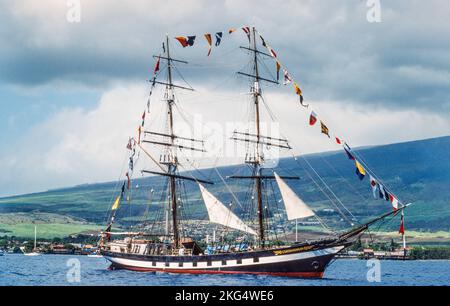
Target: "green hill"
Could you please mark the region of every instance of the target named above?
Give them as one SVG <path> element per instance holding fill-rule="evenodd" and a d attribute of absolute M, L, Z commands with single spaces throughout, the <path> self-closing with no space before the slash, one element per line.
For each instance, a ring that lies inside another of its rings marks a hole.
<path fill-rule="evenodd" d="M 443 137 L 418 141 L 366 148 L 355 150 L 369 166 L 402 201 L 415 203 L 406 211 L 407 229 L 424 232 L 450 231 L 450 137 Z M 321 181 L 310 168 L 309 164 L 337 196 L 349 211 L 360 221 L 390 210 L 390 203 L 373 199 L 370 186 L 367 178 L 362 182 L 356 177 L 354 165 L 347 158 L 344 152 L 338 152 L 308 155 L 297 159 L 282 159 L 277 170 L 280 174 L 300 176 L 300 180 L 289 183 L 307 203 L 336 228 L 348 226 L 336 212 L 336 208 L 319 189 L 316 183 Z M 104 224 L 113 198 L 118 192 L 119 183 L 100 183 L 102 184 L 83 185 L 75 187 L 0 199 L 0 232 L 15 233 L 13 225 L 4 223 L 2 216 L 23 215 L 35 216 L 45 214 L 50 214 L 68 218 L 64 224 L 72 224 L 74 231 L 86 230 L 87 225 Z M 133 181 L 133 186 L 140 185 L 133 195 L 133 205 L 124 205 L 117 215 L 120 222 L 126 225 L 139 221 L 148 207 L 150 189 L 158 190 L 163 188 L 164 180 L 158 177 L 151 177 Z M 206 212 L 201 202 L 197 186 L 193 183 L 186 183 L 187 192 L 190 200 L 189 204 L 194 212 L 190 217 L 194 219 L 205 219 Z M 200 176 L 211 178 L 216 184 L 209 189 L 225 202 L 232 200 L 221 180 L 212 169 L 201 170 Z M 246 189 L 235 181 L 229 180 L 230 187 L 240 199 L 244 199 Z M 243 166 L 220 167 L 219 172 L 225 177 L 234 173 L 245 171 Z M 162 204 L 162 200 L 155 195 L 151 202 L 149 216 Z M 395 230 L 398 224 L 391 223 L 383 226 L 383 230 Z M 335 209 L 334 213 L 324 213 L 326 208 Z M 339 208 L 344 211 L 343 207 L 338 204 Z"/>

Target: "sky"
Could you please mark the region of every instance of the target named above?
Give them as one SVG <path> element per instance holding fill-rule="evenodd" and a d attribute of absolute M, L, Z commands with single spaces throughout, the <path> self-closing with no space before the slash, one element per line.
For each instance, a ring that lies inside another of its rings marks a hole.
<path fill-rule="evenodd" d="M 179 93 L 177 104 L 189 118 L 195 118 L 204 128 L 200 136 L 210 133 L 213 125 L 220 131 L 211 142 L 221 142 L 217 135 L 227 139 L 231 136 L 226 128 L 245 121 L 249 108 L 247 81 L 236 76 L 236 71 L 244 69 L 247 62 L 246 54 L 238 47 L 247 44 L 247 38 L 240 29 L 231 35 L 225 32 L 222 44 L 207 57 L 207 45 L 202 35 L 250 25 L 255 26 L 277 53 L 279 58 L 302 88 L 306 100 L 336 134 L 341 136 L 353 146 L 376 145 L 450 135 L 450 25 L 448 21 L 449 1 L 380 1 L 379 22 L 369 22 L 368 13 L 378 1 L 355 0 L 347 1 L 288 0 L 284 1 L 215 1 L 197 0 L 181 1 L 57 0 L 39 1 L 28 0 L 0 1 L 0 162 L 3 174 L 0 178 L 0 196 L 15 195 L 80 184 L 115 180 L 122 177 L 127 154 L 125 147 L 128 137 L 134 135 L 147 100 L 154 62 L 153 55 L 161 53 L 161 44 L 167 32 L 174 57 L 189 60 L 189 65 L 179 65 L 183 76 L 197 91 L 193 93 Z M 279 123 L 271 126 L 272 132 L 288 137 L 298 154 L 338 149 L 318 132 L 307 126 L 309 111 L 300 107 L 291 86 L 265 86 L 266 101 Z M 197 35 L 195 47 L 183 49 L 172 37 L 181 35 Z M 159 100 L 161 94 L 158 90 L 152 97 L 152 114 L 161 117 L 165 110 Z M 264 72 L 268 77 L 275 74 L 273 61 L 264 59 Z M 176 73 L 175 81 L 183 86 L 184 82 Z"/>

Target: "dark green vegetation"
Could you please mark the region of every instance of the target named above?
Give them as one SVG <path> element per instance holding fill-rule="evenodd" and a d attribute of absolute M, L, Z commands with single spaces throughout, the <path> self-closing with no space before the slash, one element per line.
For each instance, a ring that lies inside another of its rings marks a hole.
<path fill-rule="evenodd" d="M 406 229 L 422 232 L 450 231 L 450 136 L 434 139 L 359 149 L 358 153 L 370 167 L 401 200 L 414 203 L 406 212 Z M 284 175 L 297 175 L 301 180 L 288 182 L 308 204 L 334 228 L 349 227 L 348 223 L 342 220 L 336 209 L 319 189 L 315 182 L 321 183 L 308 166 L 307 161 L 312 166 L 359 222 L 392 209 L 389 202 L 373 199 L 368 177 L 361 182 L 355 174 L 354 163 L 347 158 L 343 151 L 317 154 L 301 157 L 296 162 L 293 158 L 281 160 L 277 173 Z M 114 196 L 118 195 L 121 183 L 101 183 L 0 199 L 0 216 L 23 214 L 33 215 L 37 213 L 67 216 L 76 223 L 105 224 L 107 213 Z M 152 177 L 133 181 L 133 188 L 133 205 L 124 203 L 118 213 L 118 218 L 122 224 L 129 225 L 145 218 L 150 219 L 156 216 L 163 199 L 160 193 L 150 194 L 149 189 L 159 190 L 164 188 L 165 180 Z M 183 204 L 190 207 L 190 219 L 206 219 L 206 212 L 200 201 L 200 194 L 196 185 L 189 182 L 185 184 L 190 202 Z M 216 195 L 225 203 L 233 200 L 227 192 L 214 170 L 204 170 L 196 176 L 213 180 L 216 184 L 210 187 L 210 191 Z M 237 173 L 241 175 L 246 173 L 245 166 L 231 166 L 218 169 L 223 177 Z M 229 180 L 230 187 L 241 200 L 245 198 L 247 189 L 241 181 L 238 186 L 237 181 Z M 396 231 L 398 227 L 398 219 L 393 222 L 388 222 L 379 229 L 386 231 Z M 8 233 L 14 230 L 0 222 L 0 232 Z M 334 212 L 322 210 L 334 208 Z M 265 172 L 270 175 L 270 169 Z M 71 220 L 66 225 L 73 224 Z M 139 188 L 134 188 L 137 183 Z M 237 205 L 238 214 L 240 209 Z M 337 206 L 344 211 L 343 207 Z"/>
<path fill-rule="evenodd" d="M 432 259 L 444 259 L 446 260 L 450 259 L 450 248 L 446 247 L 414 247 L 410 252 L 410 257 L 413 259 L 419 260 Z"/>

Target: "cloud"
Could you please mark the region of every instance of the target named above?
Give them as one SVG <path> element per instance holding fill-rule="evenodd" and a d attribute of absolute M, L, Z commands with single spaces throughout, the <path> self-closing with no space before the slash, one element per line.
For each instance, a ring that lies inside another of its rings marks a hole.
<path fill-rule="evenodd" d="M 450 68 L 449 41 L 441 38 L 447 37 L 450 31 L 447 14 L 450 4 L 439 1 L 381 1 L 382 23 L 367 23 L 366 16 L 368 8 L 365 1 L 332 2 L 316 1 L 298 1 L 268 2 L 262 5 L 256 0 L 243 2 L 235 0 L 217 1 L 195 0 L 181 3 L 173 0 L 133 1 L 132 5 L 122 1 L 81 1 L 82 8 L 81 23 L 71 24 L 65 20 L 68 7 L 64 1 L 54 0 L 41 3 L 29 0 L 1 6 L 4 26 L 0 33 L 2 48 L 0 60 L 0 78 L 5 82 L 27 86 L 39 86 L 57 81 L 77 82 L 104 89 L 117 80 L 144 80 L 151 68 L 151 55 L 159 50 L 164 34 L 177 35 L 196 34 L 200 37 L 194 50 L 181 50 L 174 42 L 174 51 L 198 63 L 205 62 L 206 45 L 201 43 L 203 33 L 225 30 L 232 26 L 255 24 L 276 50 L 293 75 L 302 83 L 305 94 L 309 99 L 334 101 L 349 100 L 353 103 L 376 105 L 387 104 L 393 107 L 425 109 L 430 112 L 450 112 L 449 73 Z M 187 73 L 189 80 L 206 79 L 212 69 L 198 69 Z M 233 47 L 245 43 L 245 37 L 239 33 L 233 38 Z M 215 56 L 224 56 L 228 63 L 234 61 L 221 51 Z"/>
<path fill-rule="evenodd" d="M 138 83 L 127 83 L 112 89 L 104 93 L 94 108 L 89 110 L 77 107 L 66 108 L 56 113 L 44 122 L 33 127 L 31 132 L 24 135 L 9 147 L 0 160 L 7 175 L 0 176 L 0 194 L 7 195 L 73 185 L 82 183 L 115 180 L 123 176 L 126 170 L 128 153 L 125 147 L 129 136 L 135 135 L 141 116 L 146 104 L 148 88 Z M 431 113 L 425 113 L 412 110 L 395 110 L 380 107 L 368 108 L 348 103 L 337 104 L 325 101 L 312 101 L 315 109 L 333 132 L 346 140 L 353 146 L 382 144 L 450 134 L 450 123 L 446 117 Z M 238 92 L 233 94 L 227 91 L 209 91 L 205 88 L 199 87 L 196 93 L 179 93 L 176 111 L 177 134 L 185 136 L 193 136 L 222 145 L 233 146 L 229 139 L 234 128 L 238 126 L 241 131 L 245 131 L 246 123 L 252 116 L 249 97 Z M 293 154 L 299 154 L 340 149 L 315 127 L 308 127 L 309 111 L 299 106 L 296 96 L 285 92 L 275 92 L 266 94 L 266 101 L 280 125 L 273 129 L 271 136 L 280 136 L 287 137 L 294 148 Z M 157 91 L 153 96 L 151 112 L 146 121 L 146 129 L 160 131 L 165 127 L 164 121 L 166 110 L 164 103 L 160 101 L 161 93 Z M 227 156 L 219 161 L 215 156 L 207 155 L 207 159 L 195 163 L 195 167 L 205 167 L 242 162 L 243 156 Z M 141 169 L 153 166 L 149 159 L 142 155 L 136 168 Z M 269 117 L 264 107 L 261 112 L 263 123 L 269 122 Z M 146 145 L 147 149 L 158 158 L 156 149 Z M 186 163 L 186 169 L 191 169 L 192 163 Z M 185 151 L 181 157 L 189 156 Z M 212 133 L 213 127 L 217 133 Z"/>

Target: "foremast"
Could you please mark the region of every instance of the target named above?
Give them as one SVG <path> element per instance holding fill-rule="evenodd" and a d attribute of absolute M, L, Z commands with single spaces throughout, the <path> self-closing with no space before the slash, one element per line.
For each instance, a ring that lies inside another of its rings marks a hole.
<path fill-rule="evenodd" d="M 154 131 L 144 131 L 145 135 L 149 135 L 160 138 L 155 140 L 150 140 L 146 139 L 141 142 L 164 147 L 164 152 L 160 157 L 160 162 L 156 161 L 150 154 L 141 147 L 147 155 L 159 168 L 162 172 L 146 170 L 142 170 L 142 173 L 157 175 L 168 177 L 168 196 L 169 200 L 166 218 L 166 235 L 169 236 L 169 216 L 170 214 L 172 224 L 173 244 L 175 249 L 179 248 L 180 242 L 179 216 L 178 209 L 180 204 L 178 198 L 177 181 L 184 180 L 194 181 L 198 183 L 211 184 L 211 182 L 198 179 L 194 177 L 180 175 L 178 172 L 179 162 L 177 155 L 177 149 L 205 152 L 203 148 L 194 147 L 193 145 L 186 145 L 180 142 L 184 141 L 204 145 L 203 141 L 195 139 L 182 137 L 175 134 L 174 117 L 175 95 L 175 89 L 194 90 L 190 87 L 179 86 L 173 83 L 173 68 L 174 62 L 186 64 L 188 62 L 172 58 L 170 52 L 169 38 L 167 34 L 164 45 L 164 56 L 153 56 L 159 59 L 167 60 L 167 77 L 166 82 L 157 81 L 153 78 L 153 83 L 165 86 L 164 99 L 167 104 L 167 129 L 165 133 Z"/>
<path fill-rule="evenodd" d="M 175 99 L 173 90 L 172 69 L 172 60 L 170 56 L 170 48 L 168 35 L 166 35 L 166 51 L 168 66 L 167 81 L 165 95 L 167 103 L 170 141 L 171 146 L 168 149 L 170 158 L 167 163 L 167 173 L 171 175 L 169 178 L 170 182 L 171 211 L 172 215 L 172 221 L 173 225 L 172 228 L 173 232 L 174 246 L 177 248 L 179 244 L 179 232 L 178 228 L 177 205 L 177 201 L 176 180 L 175 176 L 177 171 L 178 163 L 176 152 L 174 148 L 175 143 L 175 139 L 173 117 L 173 106 Z"/>

